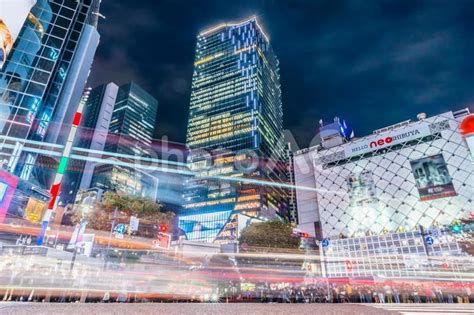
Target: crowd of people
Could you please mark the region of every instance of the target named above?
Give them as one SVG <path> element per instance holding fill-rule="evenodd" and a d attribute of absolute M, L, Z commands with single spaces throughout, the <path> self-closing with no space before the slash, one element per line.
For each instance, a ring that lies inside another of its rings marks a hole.
<path fill-rule="evenodd" d="M 435 286 L 431 283 L 421 284 L 402 283 L 394 285 L 384 284 L 356 285 L 358 284 L 338 284 L 325 282 L 327 283 L 312 284 L 305 286 L 296 286 L 288 284 L 278 285 L 265 285 L 257 286 L 251 290 L 234 294 L 227 294 L 226 301 L 231 301 L 242 302 L 251 301 L 267 303 L 271 302 L 290 303 L 474 303 L 474 297 L 471 292 L 471 287 L 468 285 L 460 285 L 459 287 L 439 286 Z"/>
<path fill-rule="evenodd" d="M 233 302 L 274 303 L 474 303 L 474 297 L 471 293 L 470 287 L 450 288 L 433 287 L 428 285 L 405 284 L 396 286 L 388 285 L 315 284 L 306 286 L 280 285 L 270 285 L 258 286 L 251 290 L 241 291 L 233 284 L 221 293 L 218 299 L 211 299 L 211 294 L 207 300 L 200 296 L 187 299 L 182 296 L 178 298 L 143 298 L 136 295 L 124 293 L 113 293 L 105 292 L 101 298 L 97 295 L 82 299 L 80 294 L 71 293 L 52 297 L 46 301 L 68 303 L 83 302 L 122 303 L 159 302 L 212 302 L 229 303 Z M 44 297 L 31 294 L 27 292 L 15 292 L 11 291 L 9 300 L 7 291 L 2 301 L 19 301 L 46 302 Z"/>

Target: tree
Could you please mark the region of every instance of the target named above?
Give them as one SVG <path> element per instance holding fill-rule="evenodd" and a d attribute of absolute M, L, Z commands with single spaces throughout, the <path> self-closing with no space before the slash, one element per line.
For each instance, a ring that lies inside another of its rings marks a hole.
<path fill-rule="evenodd" d="M 245 244 L 249 246 L 275 248 L 297 249 L 300 245 L 300 237 L 294 236 L 292 227 L 290 225 L 278 220 L 264 222 L 251 224 L 243 229 L 239 238 L 239 245 Z"/>
<path fill-rule="evenodd" d="M 92 211 L 85 213 L 80 209 L 81 205 L 77 205 L 72 217 L 72 222 L 77 225 L 84 216 L 87 219 L 89 228 L 102 231 L 110 231 L 112 221 L 115 209 L 117 208 L 118 212 L 115 220 L 116 224 L 129 224 L 131 215 L 137 217 L 140 221 L 139 228 L 135 235 L 146 237 L 155 237 L 158 231 L 160 224 L 167 224 L 171 233 L 172 226 L 171 222 L 176 214 L 169 212 L 162 212 L 163 205 L 146 198 L 130 196 L 125 196 L 111 192 L 105 192 L 101 201 L 94 204 Z"/>

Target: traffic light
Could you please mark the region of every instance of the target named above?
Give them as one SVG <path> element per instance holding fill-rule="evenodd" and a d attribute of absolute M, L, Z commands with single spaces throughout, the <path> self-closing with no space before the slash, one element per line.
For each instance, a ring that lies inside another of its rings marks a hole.
<path fill-rule="evenodd" d="M 352 271 L 353 267 L 353 265 L 351 261 L 347 261 L 345 262 L 346 266 L 346 270 L 348 271 Z"/>
<path fill-rule="evenodd" d="M 169 232 L 168 231 L 168 225 L 166 224 L 161 224 L 159 227 L 159 231 L 163 233 Z"/>
<path fill-rule="evenodd" d="M 304 238 L 309 238 L 309 234 L 307 233 L 301 233 L 301 237 Z"/>

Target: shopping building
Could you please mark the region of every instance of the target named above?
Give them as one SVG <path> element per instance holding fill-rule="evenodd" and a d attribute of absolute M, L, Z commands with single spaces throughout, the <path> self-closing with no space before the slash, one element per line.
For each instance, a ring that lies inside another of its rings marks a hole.
<path fill-rule="evenodd" d="M 241 214 L 248 218 L 287 218 L 288 214 L 287 208 L 286 191 L 271 183 L 286 182 L 285 144 L 282 140 L 282 107 L 279 77 L 279 63 L 267 36 L 255 17 L 240 22 L 221 24 L 200 33 L 197 38 L 187 136 L 187 145 L 190 150 L 188 161 L 190 170 L 196 175 L 185 182 L 184 209 L 179 217 L 179 227 L 186 235 L 187 239 L 208 242 L 231 242 L 236 240 L 240 228 L 238 215 Z M 270 185 L 261 185 L 267 181 Z"/>
<path fill-rule="evenodd" d="M 460 126 L 465 121 L 473 119 L 468 109 L 456 112 L 449 112 L 426 118 L 422 114 L 417 121 L 407 121 L 375 131 L 372 135 L 349 141 L 345 140 L 334 146 L 326 147 L 326 140 L 319 146 L 300 151 L 295 156 L 295 177 L 297 186 L 310 186 L 314 190 L 297 190 L 297 194 L 300 228 L 311 235 L 319 235 L 323 238 L 330 238 L 342 235 L 348 237 L 416 229 L 420 225 L 425 227 L 446 225 L 468 213 L 474 208 L 474 164 L 472 158 L 473 147 L 468 145 L 467 136 L 461 132 Z"/>
<path fill-rule="evenodd" d="M 321 240 L 321 253 L 325 260 L 323 271 L 328 277 L 363 277 L 367 276 L 402 277 L 450 274 L 449 272 L 462 272 L 463 266 L 443 260 L 439 257 L 463 255 L 455 239 L 449 232 L 449 226 L 453 221 L 466 217 L 474 208 L 474 167 L 472 137 L 474 133 L 472 126 L 473 115 L 467 109 L 456 111 L 429 117 L 421 113 L 416 121 L 408 120 L 376 131 L 371 135 L 355 139 L 349 139 L 339 131 L 339 122 L 321 128 L 321 145 L 300 151 L 295 154 L 295 172 L 296 186 L 306 188 L 297 190 L 299 229 Z"/>

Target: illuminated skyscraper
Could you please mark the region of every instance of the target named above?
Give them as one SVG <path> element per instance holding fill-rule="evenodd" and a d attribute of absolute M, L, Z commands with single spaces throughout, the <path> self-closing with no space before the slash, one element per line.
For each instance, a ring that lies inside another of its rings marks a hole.
<path fill-rule="evenodd" d="M 200 33 L 197 38 L 187 136 L 187 144 L 190 150 L 188 161 L 191 170 L 197 173 L 195 177 L 187 181 L 184 197 L 185 201 L 184 210 L 180 217 L 179 227 L 185 232 L 188 239 L 209 242 L 227 242 L 236 240 L 239 230 L 251 221 L 279 217 L 287 217 L 286 191 L 278 187 L 278 182 L 286 182 L 285 173 L 285 148 L 282 139 L 282 106 L 279 76 L 279 62 L 266 35 L 254 16 L 244 21 L 237 23 L 222 24 Z M 269 182 L 264 187 L 260 182 Z"/>

